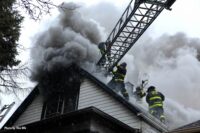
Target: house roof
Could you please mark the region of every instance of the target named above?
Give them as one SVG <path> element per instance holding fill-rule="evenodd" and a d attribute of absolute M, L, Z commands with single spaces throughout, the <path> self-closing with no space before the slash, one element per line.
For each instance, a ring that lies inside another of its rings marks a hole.
<path fill-rule="evenodd" d="M 61 115 L 56 116 L 51 118 L 35 122 L 22 126 L 22 128 L 24 127 L 27 129 L 24 131 L 38 132 L 43 132 L 54 131 L 55 129 L 59 132 L 60 129 L 61 131 L 64 127 L 71 131 L 72 130 L 73 132 L 77 132 L 80 130 L 85 130 L 89 131 L 91 127 L 91 120 L 95 120 L 96 121 L 105 127 L 111 129 L 116 132 L 118 131 L 122 132 L 131 133 L 138 133 L 141 131 L 138 129 L 132 128 L 128 126 L 120 121 L 114 118 L 98 109 L 94 107 L 90 107 L 86 108 L 78 110 Z M 6 130 L 10 128 L 9 127 L 5 127 L 4 130 L 0 131 L 0 133 L 6 133 L 15 132 L 11 130 Z M 68 128 L 72 126 L 73 124 L 73 128 Z M 18 130 L 21 131 L 23 130 Z"/>
<path fill-rule="evenodd" d="M 158 130 L 164 132 L 168 131 L 168 130 L 165 125 L 159 122 L 159 121 L 149 114 L 145 112 L 135 105 L 134 105 L 126 100 L 122 97 L 116 93 L 105 84 L 92 75 L 90 73 L 83 69 L 81 69 L 81 75 L 86 78 L 90 79 L 92 81 L 96 84 L 106 92 L 109 94 L 121 103 L 130 110 L 141 119 L 143 120 Z M 4 125 L 4 127 L 7 126 L 12 126 L 12 125 L 17 119 L 25 110 L 27 107 L 34 99 L 39 93 L 38 86 L 36 86 L 32 91 L 26 98 L 18 108 Z"/>
<path fill-rule="evenodd" d="M 28 106 L 28 105 L 32 103 L 34 99 L 39 93 L 39 91 L 38 86 L 36 86 L 25 99 L 15 111 L 12 115 L 4 125 L 3 127 L 6 126 L 12 126 L 13 124 L 18 118 L 25 110 Z"/>
<path fill-rule="evenodd" d="M 200 127 L 200 120 L 196 121 L 192 123 L 185 125 L 177 129 L 191 128 L 196 127 Z"/>
<path fill-rule="evenodd" d="M 199 120 L 197 121 L 196 121 L 192 123 L 188 124 L 178 128 L 171 131 L 170 133 L 187 133 L 185 132 L 190 133 L 196 133 L 194 132 L 199 133 L 200 131 L 200 120 Z"/>

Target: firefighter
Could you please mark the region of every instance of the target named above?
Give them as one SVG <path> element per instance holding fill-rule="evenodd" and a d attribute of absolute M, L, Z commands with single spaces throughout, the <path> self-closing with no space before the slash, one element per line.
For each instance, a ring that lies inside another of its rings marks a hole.
<path fill-rule="evenodd" d="M 163 102 L 165 99 L 164 95 L 160 92 L 156 91 L 156 88 L 154 86 L 150 86 L 147 91 L 146 102 L 148 103 L 149 107 L 149 113 L 156 117 L 156 118 L 160 119 L 160 121 L 164 123 L 165 121 L 165 119 L 163 107 Z"/>
<path fill-rule="evenodd" d="M 126 68 L 127 64 L 124 62 L 119 65 L 117 65 L 117 69 L 116 71 L 112 71 L 113 75 L 113 76 L 112 80 L 108 83 L 108 86 L 115 91 L 118 92 L 120 91 L 124 97 L 124 98 L 128 100 L 129 98 L 129 96 L 125 88 L 124 79 L 126 75 Z"/>
<path fill-rule="evenodd" d="M 111 47 L 110 43 L 112 42 L 108 41 L 106 42 L 102 42 L 98 44 L 98 47 L 102 56 L 103 55 L 106 53 L 107 50 L 107 53 L 104 58 L 108 60 L 109 62 L 111 59 L 111 52 L 110 51 Z"/>
<path fill-rule="evenodd" d="M 100 42 L 102 43 L 99 43 L 98 47 L 100 51 L 101 54 L 103 55 L 106 51 L 106 46 L 104 42 Z"/>

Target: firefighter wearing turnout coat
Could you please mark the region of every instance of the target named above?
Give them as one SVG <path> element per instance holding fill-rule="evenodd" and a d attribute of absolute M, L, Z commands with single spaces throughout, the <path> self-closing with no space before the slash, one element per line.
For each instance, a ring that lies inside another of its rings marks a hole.
<path fill-rule="evenodd" d="M 106 43 L 104 42 L 102 42 L 98 44 L 98 48 L 99 48 L 101 54 L 104 55 L 106 51 Z"/>
<path fill-rule="evenodd" d="M 120 91 L 124 97 L 124 98 L 128 100 L 129 98 L 129 96 L 125 88 L 124 79 L 126 75 L 126 68 L 127 64 L 124 62 L 124 63 L 119 64 L 121 65 L 117 65 L 117 69 L 116 71 L 112 71 L 113 75 L 113 76 L 112 80 L 108 83 L 108 86 L 116 92 L 119 92 Z"/>
<path fill-rule="evenodd" d="M 156 88 L 154 86 L 150 86 L 147 91 L 146 102 L 148 103 L 149 107 L 149 113 L 150 113 L 157 118 L 160 119 L 161 122 L 165 122 L 164 112 L 163 107 L 163 102 L 165 99 L 164 95 L 160 92 L 156 91 Z"/>

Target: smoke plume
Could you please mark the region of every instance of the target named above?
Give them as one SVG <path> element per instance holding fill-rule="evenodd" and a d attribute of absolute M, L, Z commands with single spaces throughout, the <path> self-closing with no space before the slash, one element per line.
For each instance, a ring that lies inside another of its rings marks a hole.
<path fill-rule="evenodd" d="M 137 86 L 137 84 L 141 74 L 146 73 L 149 75 L 149 85 L 154 85 L 165 95 L 166 99 L 164 105 L 165 113 L 171 129 L 194 121 L 200 119 L 200 103 L 198 102 L 200 95 L 200 89 L 199 85 L 200 81 L 200 39 L 187 37 L 184 33 L 178 33 L 174 35 L 163 35 L 160 37 L 155 39 L 145 36 L 142 37 L 133 48 L 122 60 L 127 62 L 128 66 L 127 70 L 126 81 L 129 81 Z M 119 11 L 113 6 L 109 4 L 109 8 L 105 8 L 105 14 L 99 12 L 103 10 L 101 4 L 87 9 L 82 12 L 97 21 L 96 22 L 82 17 L 78 10 L 76 5 L 72 3 L 63 4 L 64 10 L 60 9 L 60 14 L 58 17 L 58 22 L 53 24 L 49 29 L 42 33 L 37 37 L 31 54 L 33 59 L 33 69 L 32 78 L 34 81 L 38 81 L 44 76 L 46 72 L 50 72 L 61 67 L 68 67 L 71 63 L 75 63 L 81 66 L 94 66 L 92 64 L 98 60 L 98 51 L 96 45 L 105 35 L 101 35 L 100 29 L 97 23 L 99 21 L 101 26 L 109 26 L 103 30 L 105 30 L 105 34 L 109 35 L 111 28 L 116 24 Z M 109 10 L 109 15 L 106 11 Z M 96 12 L 94 15 L 92 11 Z"/>
<path fill-rule="evenodd" d="M 144 75 L 148 75 L 149 81 L 149 85 L 154 85 L 165 95 L 166 99 L 164 106 L 170 128 L 176 128 L 183 125 L 200 119 L 200 105 L 199 101 L 200 93 L 200 89 L 199 85 L 200 79 L 200 38 L 189 38 L 186 34 L 182 33 L 178 33 L 174 35 L 169 35 L 165 34 L 159 37 L 155 38 L 150 38 L 151 31 L 147 31 L 138 41 L 133 47 L 131 51 L 127 54 L 125 56 L 122 60 L 127 62 L 127 71 L 126 80 L 134 84 L 135 86 L 141 83 L 141 78 Z M 84 13 L 100 23 L 105 29 L 106 34 L 109 35 L 110 32 L 115 25 L 118 19 L 122 13 L 119 9 L 114 6 L 107 3 L 107 5 L 103 12 L 110 12 L 108 13 L 102 13 L 102 5 L 106 5 L 106 3 L 101 3 L 97 5 L 86 9 L 92 12 Z M 113 18 L 108 21 L 109 17 Z M 98 12 L 94 15 L 93 14 L 94 12 Z"/>
<path fill-rule="evenodd" d="M 149 76 L 149 85 L 153 85 L 157 87 L 159 91 L 160 91 L 165 95 L 166 99 L 164 108 L 166 113 L 170 128 L 174 128 L 194 121 L 200 119 L 200 105 L 198 101 L 200 96 L 200 89 L 199 85 L 200 79 L 200 64 L 199 60 L 200 50 L 200 39 L 187 37 L 184 33 L 178 33 L 174 35 L 163 35 L 156 39 L 148 38 L 144 39 L 136 44 L 133 49 L 129 53 L 123 60 L 128 62 L 128 71 L 127 80 L 131 81 L 132 83 L 137 84 L 136 79 L 139 79 L 141 73 L 147 73 Z"/>
<path fill-rule="evenodd" d="M 113 29 L 114 26 L 117 22 L 121 16 L 121 11 L 122 13 L 124 9 L 123 9 L 120 11 L 113 3 L 105 2 L 100 2 L 99 4 L 91 6 L 87 8 L 82 8 L 81 11 L 85 17 L 91 18 L 98 22 L 100 25 L 100 26 L 104 28 L 104 34 L 106 34 L 102 37 L 104 37 L 104 41 Z"/>
<path fill-rule="evenodd" d="M 98 59 L 99 54 L 98 49 L 96 45 L 101 41 L 101 33 L 98 25 L 93 21 L 85 18 L 79 13 L 78 9 L 79 5 L 72 3 L 63 3 L 60 7 L 59 12 L 60 10 L 60 14 L 57 18 L 57 21 L 52 24 L 47 30 L 37 36 L 31 54 L 33 61 L 32 77 L 31 77 L 33 81 L 38 81 L 44 76 L 46 72 L 50 72 L 61 67 L 65 67 L 66 68 L 73 63 L 75 63 L 80 66 L 86 67 L 95 64 Z"/>

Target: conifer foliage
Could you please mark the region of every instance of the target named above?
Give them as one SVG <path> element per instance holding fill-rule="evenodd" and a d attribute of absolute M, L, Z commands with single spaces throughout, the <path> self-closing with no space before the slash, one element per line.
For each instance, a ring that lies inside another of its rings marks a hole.
<path fill-rule="evenodd" d="M 20 62 L 19 60 L 16 60 L 16 55 L 18 54 L 17 50 L 18 44 L 19 46 L 18 41 L 20 34 L 20 25 L 23 19 L 23 18 L 19 13 L 14 6 L 15 0 L 1 0 L 0 3 L 0 72 L 4 70 L 9 67 L 17 66 Z"/>

